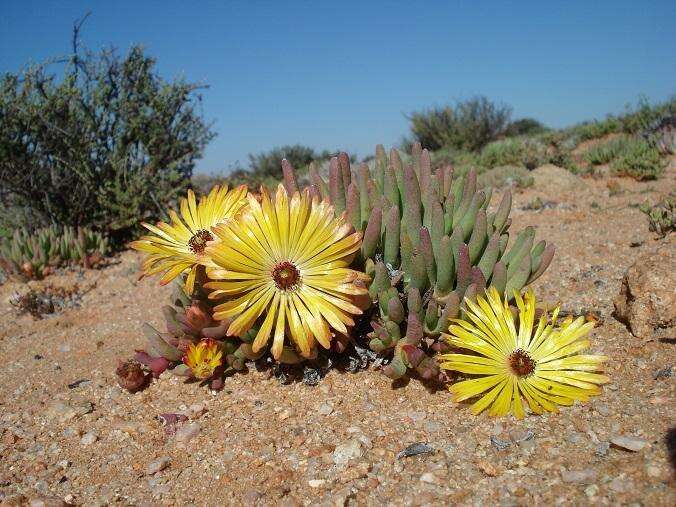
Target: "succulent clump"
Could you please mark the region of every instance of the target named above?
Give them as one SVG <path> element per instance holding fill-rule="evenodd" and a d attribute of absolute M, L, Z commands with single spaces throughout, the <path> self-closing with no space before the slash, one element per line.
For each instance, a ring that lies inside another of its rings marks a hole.
<path fill-rule="evenodd" d="M 480 188 L 475 171 L 457 172 L 450 165 L 433 169 L 429 152 L 416 143 L 410 158 L 406 161 L 396 149 L 388 154 L 378 145 L 373 165 L 362 164 L 354 171 L 347 155 L 342 154 L 330 161 L 328 182 L 322 178 L 314 166 L 310 166 L 311 190 L 332 204 L 337 214 L 345 213 L 353 227 L 364 234 L 362 245 L 354 263 L 370 277 L 368 288 L 373 310 L 369 313 L 372 330 L 368 335 L 370 348 L 385 359 L 384 373 L 394 379 L 413 372 L 426 379 L 439 378 L 439 370 L 435 354 L 448 348 L 440 336 L 451 320 L 465 314 L 465 300 L 472 300 L 487 287 L 491 286 L 510 297 L 543 274 L 553 258 L 554 247 L 543 241 L 535 242 L 535 230 L 531 226 L 519 232 L 509 248 L 511 195 L 506 191 L 495 208 L 491 208 L 492 188 Z M 285 165 L 285 184 L 289 190 L 297 187 L 294 171 Z"/>

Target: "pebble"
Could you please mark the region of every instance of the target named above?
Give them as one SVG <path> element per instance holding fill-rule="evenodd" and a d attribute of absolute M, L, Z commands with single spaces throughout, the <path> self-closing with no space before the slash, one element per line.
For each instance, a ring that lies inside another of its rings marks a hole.
<path fill-rule="evenodd" d="M 430 484 L 436 484 L 438 481 L 437 477 L 432 473 L 428 472 L 421 475 L 420 480 L 422 482 Z"/>
<path fill-rule="evenodd" d="M 59 498 L 49 497 L 37 497 L 29 499 L 28 506 L 33 507 L 63 507 L 67 506 L 66 502 Z"/>
<path fill-rule="evenodd" d="M 656 478 L 660 478 L 662 474 L 662 472 L 660 468 L 656 466 L 652 465 L 648 465 L 646 469 L 646 472 L 649 477 Z"/>
<path fill-rule="evenodd" d="M 148 464 L 145 471 L 146 475 L 152 475 L 166 468 L 170 464 L 171 460 L 168 456 L 163 456 L 152 462 Z"/>
<path fill-rule="evenodd" d="M 606 456 L 609 450 L 610 444 L 609 442 L 600 442 L 597 446 L 595 452 L 596 456 Z"/>
<path fill-rule="evenodd" d="M 532 439 L 534 436 L 534 432 L 526 428 L 516 428 L 509 431 L 509 437 L 514 443 L 518 443 Z"/>
<path fill-rule="evenodd" d="M 325 403 L 320 406 L 318 411 L 320 415 L 326 416 L 330 415 L 333 411 L 333 407 L 329 404 Z"/>
<path fill-rule="evenodd" d="M 613 491 L 617 493 L 622 493 L 627 492 L 634 489 L 633 482 L 629 479 L 627 479 L 622 475 L 614 478 L 609 484 L 609 488 Z"/>
<path fill-rule="evenodd" d="M 86 432 L 81 438 L 80 443 L 83 445 L 90 445 L 97 441 L 98 437 L 95 433 L 91 432 Z"/>
<path fill-rule="evenodd" d="M 561 473 L 561 477 L 562 481 L 566 483 L 583 484 L 588 484 L 593 483 L 597 476 L 597 472 L 595 470 L 587 468 L 582 470 L 563 470 Z"/>
<path fill-rule="evenodd" d="M 584 491 L 586 496 L 591 498 L 592 497 L 597 495 L 599 491 L 599 487 L 595 484 L 590 484 L 592 485 L 587 486 Z"/>
<path fill-rule="evenodd" d="M 638 452 L 639 451 L 648 445 L 647 441 L 643 439 L 631 437 L 621 436 L 614 436 L 609 442 L 614 446 L 626 450 L 634 452 Z"/>
<path fill-rule="evenodd" d="M 361 443 L 356 439 L 351 439 L 339 445 L 337 445 L 333 453 L 333 460 L 336 465 L 345 465 L 352 459 L 360 458 L 362 455 Z"/>
<path fill-rule="evenodd" d="M 199 434 L 201 430 L 201 426 L 197 423 L 189 423 L 179 427 L 176 431 L 174 437 L 177 442 L 187 442 L 193 439 Z"/>
<path fill-rule="evenodd" d="M 323 486 L 326 482 L 324 479 L 314 479 L 308 481 L 308 485 L 313 488 L 318 488 Z"/>
<path fill-rule="evenodd" d="M 207 410 L 203 403 L 196 403 L 189 406 L 188 410 L 190 414 L 193 418 L 197 418 L 204 414 Z"/>

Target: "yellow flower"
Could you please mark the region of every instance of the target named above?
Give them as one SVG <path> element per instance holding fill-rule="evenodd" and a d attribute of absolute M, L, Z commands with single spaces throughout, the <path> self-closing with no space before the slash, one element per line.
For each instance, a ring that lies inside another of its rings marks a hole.
<path fill-rule="evenodd" d="M 193 376 L 202 380 L 210 378 L 213 374 L 216 368 L 222 364 L 222 352 L 216 342 L 210 339 L 205 339 L 196 344 L 190 343 L 187 351 L 182 361 L 192 370 Z"/>
<path fill-rule="evenodd" d="M 592 396 L 600 393 L 599 385 L 609 382 L 608 376 L 595 373 L 607 356 L 577 354 L 591 345 L 588 339 L 582 339 L 593 327 L 594 323 L 585 323 L 582 317 L 576 319 L 568 318 L 556 327 L 557 306 L 550 322 L 547 313 L 542 314 L 535 328 L 535 296 L 530 288 L 523 298 L 515 293 L 519 316 L 518 331 L 506 299 L 502 302 L 496 289 L 492 287 L 486 291 L 486 298 L 479 296 L 476 304 L 466 300 L 468 320 L 454 319 L 450 329 L 451 336 L 445 336 L 450 346 L 471 351 L 477 355 L 453 353 L 439 355 L 441 368 L 478 376 L 455 384 L 449 388 L 456 402 L 481 395 L 471 408 L 471 412 L 475 415 L 490 407 L 489 415 L 502 416 L 511 411 L 519 420 L 524 417 L 522 395 L 534 413 L 557 412 L 557 405 L 572 405 L 575 400 L 586 401 Z"/>
<path fill-rule="evenodd" d="M 149 254 L 143 263 L 142 277 L 162 272 L 161 284 L 164 285 L 183 273 L 189 272 L 185 284 L 188 294 L 192 294 L 198 265 L 209 263 L 205 251 L 207 242 L 214 239 L 212 232 L 213 227 L 235 216 L 246 203 L 247 190 L 245 186 L 234 188 L 229 191 L 227 185 L 221 187 L 215 185 L 207 196 L 202 196 L 197 204 L 193 190 L 188 190 L 188 197 L 180 200 L 180 218 L 174 210 L 169 211 L 171 225 L 161 221 L 155 226 L 145 223 L 141 224 L 155 235 L 144 235 L 138 240 L 131 243 L 132 248 Z"/>
<path fill-rule="evenodd" d="M 217 267 L 208 271 L 209 277 L 215 280 L 204 285 L 211 290 L 210 298 L 229 297 L 227 301 L 215 307 L 213 317 L 219 320 L 233 319 L 228 328 L 228 335 L 241 336 L 259 321 L 259 327 L 253 345 L 254 353 L 266 347 L 274 327 L 272 354 L 277 359 L 281 357 L 286 330 L 303 357 L 311 357 L 316 350 L 316 341 L 328 349 L 332 335 L 330 327 L 341 333 L 347 333 L 347 326 L 355 325 L 352 316 L 363 312 L 353 303 L 353 296 L 367 294 L 366 288 L 353 282 L 367 279 L 365 274 L 346 268 L 361 244 L 361 233 L 354 233 L 343 217 L 335 218 L 333 207 L 310 196 L 310 192 L 296 193 L 290 198 L 281 184 L 273 199 L 267 190 L 263 189 L 260 202 L 250 195 L 248 206 L 238 219 L 214 228 L 219 241 L 206 250 Z"/>

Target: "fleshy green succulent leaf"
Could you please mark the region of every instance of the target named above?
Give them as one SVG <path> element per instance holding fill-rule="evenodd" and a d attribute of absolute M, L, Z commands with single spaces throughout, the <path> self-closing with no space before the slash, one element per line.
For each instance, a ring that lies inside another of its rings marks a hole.
<path fill-rule="evenodd" d="M 447 236 L 443 236 L 441 240 L 439 252 L 439 258 L 436 263 L 438 267 L 437 271 L 436 292 L 441 296 L 445 295 L 452 290 L 453 286 L 455 272 L 454 271 L 455 264 L 452 247 L 451 238 Z"/>
<path fill-rule="evenodd" d="M 512 201 L 511 193 L 507 190 L 503 195 L 502 199 L 500 203 L 493 222 L 493 226 L 495 230 L 500 232 L 504 232 L 508 217 L 511 209 Z"/>
<path fill-rule="evenodd" d="M 429 230 L 423 226 L 420 230 L 420 252 L 422 255 L 425 265 L 428 280 L 432 286 L 436 284 L 437 275 L 432 242 Z"/>
<path fill-rule="evenodd" d="M 388 212 L 385 224 L 384 255 L 384 261 L 395 267 L 399 258 L 400 244 L 400 231 L 401 227 L 400 220 L 400 213 L 399 208 L 395 205 L 393 205 Z"/>
<path fill-rule="evenodd" d="M 353 182 L 349 184 L 347 196 L 347 211 L 348 219 L 356 231 L 361 230 L 362 224 L 360 198 L 360 194 L 358 186 Z"/>
<path fill-rule="evenodd" d="M 482 273 L 485 279 L 489 279 L 493 271 L 496 262 L 499 256 L 499 242 L 500 238 L 499 233 L 493 234 L 488 243 L 478 264 L 478 266 Z"/>
<path fill-rule="evenodd" d="M 514 290 L 515 291 L 519 292 L 526 283 L 531 273 L 531 259 L 529 255 L 524 255 L 518 268 L 510 278 L 508 268 L 508 279 L 505 291 L 506 295 L 512 295 Z"/>
<path fill-rule="evenodd" d="M 281 162 L 282 167 L 284 188 L 285 187 L 289 195 L 291 195 L 298 191 L 298 187 L 293 167 L 285 157 Z"/>
<path fill-rule="evenodd" d="M 380 206 L 376 206 L 370 216 L 368 222 L 364 235 L 362 245 L 362 252 L 363 258 L 371 258 L 375 256 L 376 250 L 380 242 L 382 217 L 382 212 Z"/>
<path fill-rule="evenodd" d="M 477 212 L 476 219 L 468 244 L 471 264 L 475 264 L 484 249 L 486 242 L 487 227 L 485 210 L 482 209 Z"/>
<path fill-rule="evenodd" d="M 500 294 L 504 294 L 507 281 L 507 273 L 505 264 L 501 261 L 498 261 L 493 268 L 493 272 L 491 278 L 491 285 L 497 289 Z"/>
<path fill-rule="evenodd" d="M 532 283 L 540 277 L 549 266 L 554 256 L 555 250 L 555 246 L 551 244 L 546 246 L 539 259 L 539 262 L 537 266 L 533 266 L 533 272 L 528 279 L 527 283 L 529 284 Z"/>

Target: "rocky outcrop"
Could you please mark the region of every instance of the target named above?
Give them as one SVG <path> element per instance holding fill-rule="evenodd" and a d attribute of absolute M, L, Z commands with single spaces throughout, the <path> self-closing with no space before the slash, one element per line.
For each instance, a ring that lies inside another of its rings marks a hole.
<path fill-rule="evenodd" d="M 676 245 L 672 235 L 655 250 L 641 254 L 625 273 L 619 295 L 614 300 L 615 316 L 618 320 L 626 324 L 634 336 L 645 339 L 666 338 L 676 338 Z"/>

